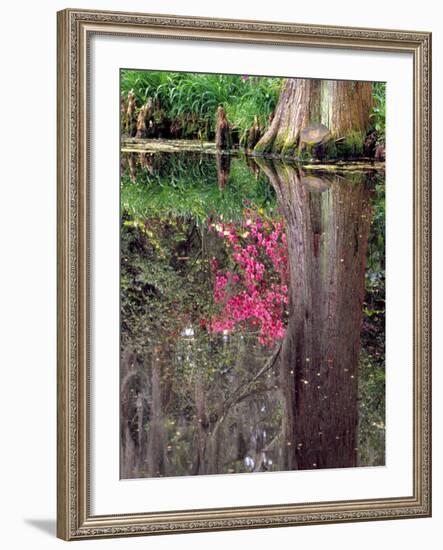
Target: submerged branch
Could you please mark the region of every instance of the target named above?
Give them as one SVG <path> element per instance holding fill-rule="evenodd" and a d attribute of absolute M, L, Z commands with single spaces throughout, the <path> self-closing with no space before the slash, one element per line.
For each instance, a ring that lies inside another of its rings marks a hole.
<path fill-rule="evenodd" d="M 255 382 L 267 372 L 273 368 L 280 354 L 282 342 L 279 342 L 276 347 L 271 357 L 268 359 L 264 365 L 251 379 L 240 385 L 233 391 L 231 395 L 226 401 L 223 408 L 223 412 L 216 425 L 212 433 L 213 438 L 225 420 L 231 408 L 245 398 L 250 392 L 251 388 Z"/>

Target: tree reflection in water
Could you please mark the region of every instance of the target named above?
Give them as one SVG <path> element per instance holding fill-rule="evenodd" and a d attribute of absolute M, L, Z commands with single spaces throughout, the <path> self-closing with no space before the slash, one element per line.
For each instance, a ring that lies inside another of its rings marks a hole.
<path fill-rule="evenodd" d="M 372 209 L 378 222 L 371 233 L 384 233 L 384 216 L 377 213 L 384 199 L 382 175 L 358 172 L 335 174 L 299 170 L 296 166 L 237 159 L 223 165 L 223 187 L 220 183 L 220 163 L 218 158 L 156 154 L 147 159 L 124 158 L 122 182 L 121 369 L 121 478 L 290 470 L 384 464 L 384 311 L 372 309 L 384 299 L 383 283 L 365 295 L 365 283 L 383 275 L 384 239 L 369 237 Z"/>

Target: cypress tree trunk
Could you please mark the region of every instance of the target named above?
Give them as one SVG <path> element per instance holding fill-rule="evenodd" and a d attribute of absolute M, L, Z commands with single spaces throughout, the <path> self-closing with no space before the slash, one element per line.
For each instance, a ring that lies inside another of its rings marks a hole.
<path fill-rule="evenodd" d="M 365 264 L 370 221 L 369 192 L 364 183 L 364 174 L 353 175 L 350 180 L 335 176 L 329 180 L 303 176 L 298 170 L 279 164 L 263 167 L 276 191 L 280 208 L 285 218 L 290 270 L 289 321 L 280 356 L 280 372 L 285 408 L 284 435 L 286 439 L 284 465 L 286 469 L 301 469 L 351 467 L 356 465 L 358 406 L 357 380 L 364 291 Z"/>
<path fill-rule="evenodd" d="M 254 153 L 293 157 L 298 157 L 309 144 L 301 139 L 302 130 L 321 124 L 329 131 L 328 137 L 321 142 L 321 147 L 317 146 L 309 150 L 310 156 L 326 155 L 331 158 L 358 156 L 362 154 L 364 140 L 370 125 L 370 114 L 372 103 L 372 84 L 367 82 L 343 81 L 332 81 L 309 79 L 295 79 L 289 78 L 284 84 L 271 125 L 254 148 Z"/>

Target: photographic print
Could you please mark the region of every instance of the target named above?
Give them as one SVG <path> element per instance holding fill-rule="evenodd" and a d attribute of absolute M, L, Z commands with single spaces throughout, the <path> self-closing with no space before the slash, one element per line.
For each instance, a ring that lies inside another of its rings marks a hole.
<path fill-rule="evenodd" d="M 431 516 L 431 32 L 207 18 L 203 17 L 68 9 L 57 13 L 57 535 L 64 540 L 200 532 L 427 517 Z"/>
<path fill-rule="evenodd" d="M 136 70 L 126 69 L 120 71 L 121 120 L 120 239 L 120 478 L 124 479 L 379 466 L 385 463 L 385 83 Z"/>

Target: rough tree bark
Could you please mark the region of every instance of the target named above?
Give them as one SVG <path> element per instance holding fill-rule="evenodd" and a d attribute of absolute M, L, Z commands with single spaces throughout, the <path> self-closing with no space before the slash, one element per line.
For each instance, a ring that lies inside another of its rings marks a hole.
<path fill-rule="evenodd" d="M 328 139 L 309 150 L 310 156 L 326 156 L 333 158 L 344 156 L 358 156 L 362 154 L 364 140 L 370 125 L 370 112 L 372 104 L 372 84 L 367 82 L 311 80 L 307 79 L 287 79 L 283 86 L 273 119 L 268 129 L 254 148 L 255 154 L 268 154 L 287 157 L 299 157 L 306 147 L 300 138 L 301 131 L 315 124 L 323 124 L 329 131 Z"/>
<path fill-rule="evenodd" d="M 301 469 L 351 467 L 356 465 L 358 408 L 357 381 L 364 288 L 365 265 L 370 219 L 369 191 L 364 182 L 365 175 L 334 176 L 328 181 L 323 178 L 305 177 L 296 169 L 276 163 L 272 165 L 262 165 L 276 191 L 280 208 L 285 218 L 290 272 L 289 309 L 289 321 L 280 356 L 281 387 L 284 395 L 285 418 L 283 427 L 286 441 L 284 463 L 285 469 Z"/>

